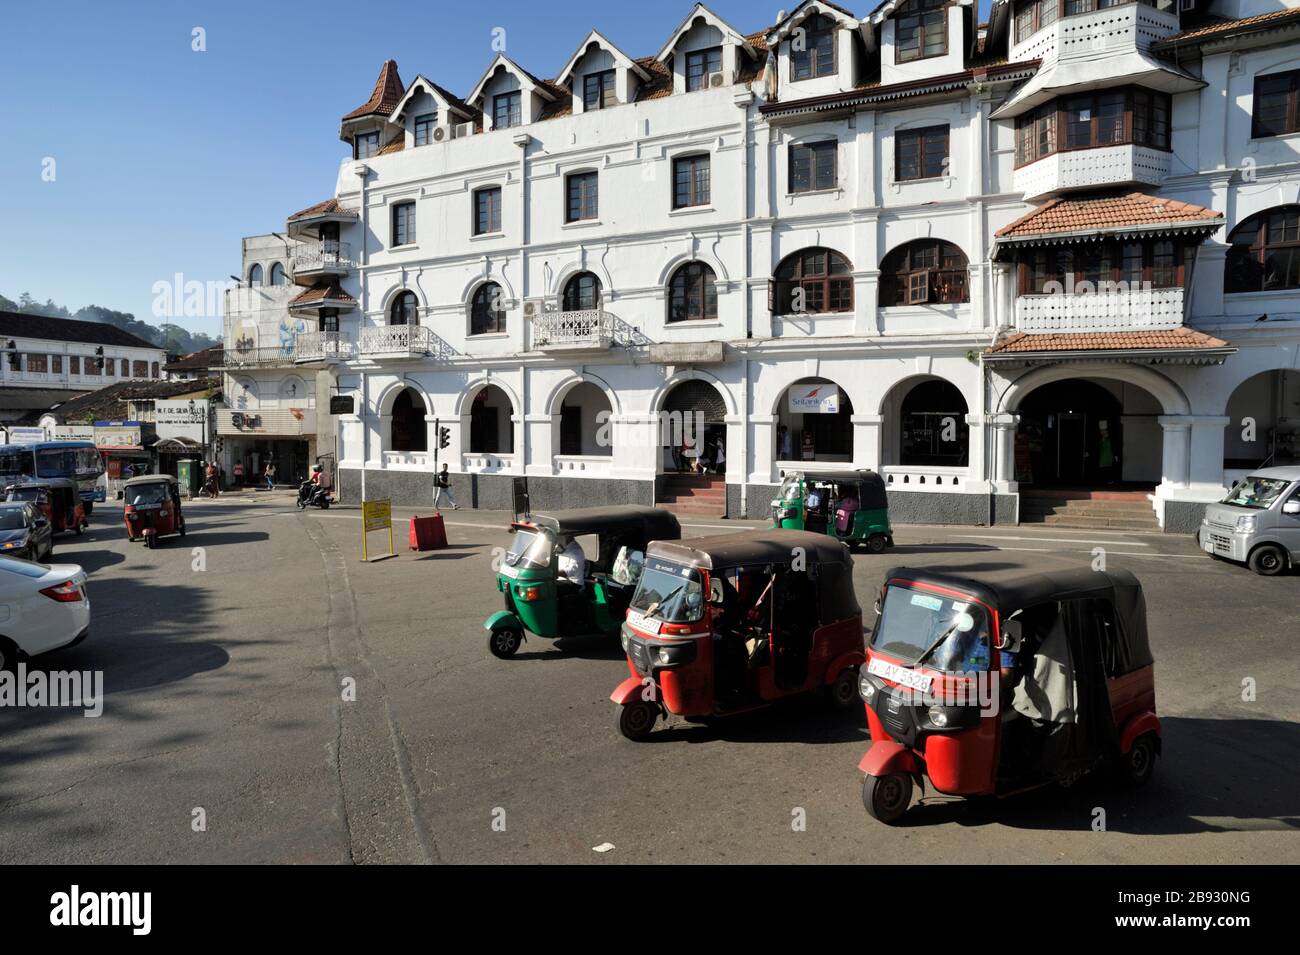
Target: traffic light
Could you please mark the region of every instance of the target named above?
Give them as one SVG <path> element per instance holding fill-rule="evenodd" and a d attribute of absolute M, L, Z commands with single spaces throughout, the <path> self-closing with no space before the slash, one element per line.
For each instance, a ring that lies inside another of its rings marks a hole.
<path fill-rule="evenodd" d="M 439 449 L 446 449 L 450 443 L 450 429 L 446 427 L 438 427 L 438 445 Z"/>

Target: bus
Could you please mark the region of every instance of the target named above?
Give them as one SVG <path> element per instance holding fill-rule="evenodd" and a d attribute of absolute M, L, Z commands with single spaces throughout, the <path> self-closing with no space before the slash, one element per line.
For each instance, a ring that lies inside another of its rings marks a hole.
<path fill-rule="evenodd" d="M 0 444 L 0 488 L 21 480 L 59 477 L 72 479 L 77 482 L 87 513 L 91 513 L 93 502 L 103 502 L 106 496 L 105 489 L 97 480 L 104 474 L 104 464 L 95 444 L 87 441 L 49 441 L 30 444 Z"/>

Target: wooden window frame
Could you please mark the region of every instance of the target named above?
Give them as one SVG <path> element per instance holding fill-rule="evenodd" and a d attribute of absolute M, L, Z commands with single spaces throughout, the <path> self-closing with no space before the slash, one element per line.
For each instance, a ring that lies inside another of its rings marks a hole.
<path fill-rule="evenodd" d="M 437 121 L 438 113 L 436 112 L 427 113 L 416 116 L 413 121 L 413 140 L 416 147 L 431 145 L 434 141 L 433 136 Z M 422 132 L 425 136 L 421 142 Z"/>
<path fill-rule="evenodd" d="M 503 231 L 502 216 L 502 188 L 498 186 L 486 186 L 473 191 L 473 235 L 478 236 L 495 234 Z"/>
<path fill-rule="evenodd" d="M 412 200 L 393 203 L 391 218 L 391 247 L 402 247 L 416 244 L 416 203 Z"/>
<path fill-rule="evenodd" d="M 1029 0 L 1025 3 L 1017 5 L 1012 14 L 1013 44 L 1020 44 L 1040 30 L 1059 20 L 1073 16 L 1084 15 L 1098 10 L 1138 3 L 1158 9 L 1157 0 Z M 1032 10 L 1029 32 L 1023 32 L 1020 28 L 1020 15 L 1027 9 Z M 1055 15 L 1049 18 L 1044 18 L 1043 11 L 1051 9 Z M 1078 3 L 1081 8 L 1071 11 L 1067 10 L 1071 3 Z M 1168 12 L 1176 12 L 1171 2 Z"/>
<path fill-rule="evenodd" d="M 522 90 L 512 90 L 499 93 L 494 95 L 492 105 L 493 129 L 499 129 L 514 128 L 523 124 L 522 115 Z M 504 111 L 506 120 L 504 124 L 499 122 L 502 112 L 501 106 L 504 102 L 506 107 Z"/>
<path fill-rule="evenodd" d="M 895 130 L 895 159 L 894 176 L 896 182 L 909 182 L 943 178 L 947 169 L 946 162 L 950 156 L 951 132 L 949 124 L 938 124 L 915 129 Z M 926 148 L 927 136 L 938 130 L 943 130 L 943 141 L 941 163 L 941 172 L 937 175 L 928 175 L 926 169 L 928 152 Z M 915 139 L 917 144 L 917 174 L 912 176 L 904 176 L 901 172 L 903 164 L 902 153 L 906 141 Z"/>
<path fill-rule="evenodd" d="M 948 0 L 906 0 L 895 14 L 894 52 L 896 64 L 910 63 L 947 55 L 949 50 L 948 33 Z M 908 21 L 916 21 L 915 26 L 917 41 L 915 53 L 905 53 L 899 39 Z M 927 37 L 935 26 L 942 37 L 942 49 L 927 54 Z"/>
<path fill-rule="evenodd" d="M 716 275 L 710 266 L 697 260 L 685 263 L 676 270 L 670 280 L 667 298 L 667 311 L 666 322 L 671 325 L 697 321 L 716 321 L 718 317 L 717 304 Z M 690 307 L 692 291 L 696 293 L 699 301 L 699 314 L 692 314 Z M 674 317 L 674 308 L 679 299 L 683 304 L 683 317 Z"/>
<path fill-rule="evenodd" d="M 962 249 L 954 243 L 939 239 L 922 239 L 908 242 L 894 248 L 882 260 L 879 306 L 883 308 L 924 305 L 961 305 L 970 303 L 969 261 Z M 932 252 L 932 260 L 922 265 L 916 263 L 917 252 Z M 960 264 L 947 264 L 959 258 Z"/>
<path fill-rule="evenodd" d="M 507 330 L 506 309 L 495 310 L 490 307 L 494 296 L 493 289 L 497 293 L 503 293 L 500 285 L 495 282 L 485 282 L 476 289 L 471 299 L 469 336 L 493 334 L 504 334 Z"/>
<path fill-rule="evenodd" d="M 829 191 L 838 188 L 838 140 L 819 140 L 805 143 L 792 143 L 788 148 L 788 194 L 804 194 Z M 809 163 L 808 188 L 796 189 L 796 167 L 798 160 L 798 153 L 802 150 L 807 150 Z M 829 154 L 831 186 L 818 186 L 818 180 L 824 169 L 824 157 Z"/>
<path fill-rule="evenodd" d="M 600 310 L 602 305 L 603 289 L 599 279 L 593 272 L 585 271 L 576 274 L 569 278 L 565 285 L 561 295 L 561 312 Z M 580 297 L 580 289 L 582 280 L 590 278 L 590 286 L 594 293 L 594 303 L 589 305 L 584 304 Z"/>
<path fill-rule="evenodd" d="M 705 152 L 674 157 L 672 161 L 673 181 L 672 209 L 678 209 L 706 206 L 711 202 L 711 156 Z M 704 173 L 702 186 L 699 180 L 698 170 L 702 164 Z"/>
<path fill-rule="evenodd" d="M 354 147 L 354 159 L 363 160 L 376 156 L 382 147 L 380 131 L 371 131 L 357 134 L 353 139 Z M 363 149 L 362 143 L 373 143 L 373 148 L 368 147 Z"/>
<path fill-rule="evenodd" d="M 565 223 L 596 220 L 599 216 L 599 174 L 592 169 L 566 174 L 565 179 Z"/>
<path fill-rule="evenodd" d="M 389 326 L 419 326 L 419 301 L 417 296 L 408 289 L 400 291 L 389 308 Z M 394 320 L 400 312 L 403 316 L 403 321 L 399 322 Z M 410 302 L 410 312 L 408 317 L 404 305 Z"/>
<path fill-rule="evenodd" d="M 791 46 L 789 72 L 791 83 L 838 75 L 838 54 L 836 49 L 838 41 L 838 25 L 831 17 L 821 14 L 817 14 L 803 21 L 804 34 L 806 41 L 804 50 L 796 51 Z M 824 51 L 819 53 L 816 43 L 823 37 L 827 37 L 829 41 L 829 58 Z M 815 21 L 815 27 L 808 29 L 807 24 L 811 21 Z M 801 75 L 801 62 L 806 73 Z"/>
<path fill-rule="evenodd" d="M 608 108 L 617 105 L 617 77 L 615 69 L 608 69 L 585 74 L 582 78 L 583 87 L 582 98 L 584 112 Z M 594 100 L 592 86 L 593 80 L 596 86 Z"/>
<path fill-rule="evenodd" d="M 707 80 L 713 73 L 722 71 L 723 53 L 721 45 L 698 50 L 690 51 L 686 54 L 685 92 L 691 92 L 709 88 Z M 710 61 L 716 55 L 717 61 L 717 70 L 710 69 Z M 695 72 L 695 66 L 703 61 L 703 68 Z"/>
<path fill-rule="evenodd" d="M 769 287 L 769 310 L 774 314 L 788 315 L 792 314 L 805 315 L 853 313 L 855 306 L 855 294 L 851 263 L 845 256 L 826 247 L 809 247 L 792 254 L 781 262 Z M 820 301 L 821 307 L 795 312 L 788 305 L 797 287 L 805 290 L 805 298 Z M 810 263 L 818 256 L 824 256 L 823 269 L 809 273 Z M 844 271 L 832 272 L 832 262 L 837 259 L 845 266 Z"/>
<path fill-rule="evenodd" d="M 1169 94 L 1139 86 L 1133 85 L 1058 97 L 1016 118 L 1014 167 L 1018 169 L 1058 153 L 1121 146 L 1139 146 L 1165 152 L 1172 152 L 1172 100 Z M 1100 106 L 1104 97 L 1124 95 L 1123 129 L 1117 141 L 1100 142 L 1102 126 Z M 1068 106 L 1086 99 L 1090 100 L 1089 136 L 1087 144 L 1073 145 L 1068 144 Z M 1038 124 L 1045 118 L 1049 119 L 1048 128 L 1049 148 L 1042 152 Z"/>
<path fill-rule="evenodd" d="M 1109 260 L 1108 276 L 1099 276 L 1100 281 L 1132 283 L 1125 268 L 1125 247 L 1142 246 L 1142 270 L 1140 282 L 1143 286 L 1149 283 L 1153 289 L 1185 288 L 1187 243 L 1171 237 L 1141 238 L 1127 237 L 1088 243 L 1029 248 L 1021 251 L 1016 258 L 1018 296 L 1028 296 L 1050 294 L 1042 290 L 1043 285 L 1055 281 L 1064 284 L 1067 273 L 1073 274 L 1076 285 L 1084 279 L 1080 259 L 1080 252 L 1103 251 Z M 1174 259 L 1172 281 L 1157 283 L 1156 246 L 1171 243 Z M 1066 270 L 1060 259 L 1067 254 L 1071 257 L 1070 267 Z M 1046 267 L 1039 271 L 1036 260 L 1041 254 Z M 1073 289 L 1066 289 L 1065 295 L 1076 294 Z"/>
<path fill-rule="evenodd" d="M 1229 248 L 1225 263 L 1224 294 L 1247 294 L 1257 292 L 1277 292 L 1300 288 L 1300 284 L 1267 286 L 1264 280 L 1266 276 L 1265 267 L 1272 252 L 1285 251 L 1300 256 L 1300 205 L 1291 204 L 1270 208 L 1248 218 L 1231 231 L 1228 238 Z M 1232 271 L 1238 260 L 1244 257 L 1259 266 L 1260 281 L 1257 286 L 1246 288 L 1238 286 Z M 1283 239 L 1275 242 L 1269 240 L 1269 219 L 1275 215 L 1282 215 Z M 1297 239 L 1285 240 L 1286 216 L 1294 216 L 1297 221 Z M 1241 237 L 1251 235 L 1248 246 L 1242 243 Z M 1246 226 L 1254 226 L 1248 232 Z"/>
<path fill-rule="evenodd" d="M 1252 104 L 1252 138 L 1269 138 L 1288 135 L 1300 132 L 1300 70 L 1292 70 L 1255 76 L 1254 80 Z M 1286 106 L 1286 115 L 1283 121 L 1283 128 L 1275 130 L 1266 130 L 1262 127 L 1258 107 L 1262 96 L 1261 85 L 1277 83 L 1282 81 L 1287 87 L 1284 93 Z"/>

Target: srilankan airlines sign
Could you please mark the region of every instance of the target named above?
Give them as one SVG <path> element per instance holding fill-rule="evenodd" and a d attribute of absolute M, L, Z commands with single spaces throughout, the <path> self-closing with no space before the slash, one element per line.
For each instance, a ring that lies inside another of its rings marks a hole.
<path fill-rule="evenodd" d="M 837 414 L 840 408 L 838 387 L 827 383 L 793 385 L 788 391 L 788 409 L 791 413 L 814 414 Z"/>

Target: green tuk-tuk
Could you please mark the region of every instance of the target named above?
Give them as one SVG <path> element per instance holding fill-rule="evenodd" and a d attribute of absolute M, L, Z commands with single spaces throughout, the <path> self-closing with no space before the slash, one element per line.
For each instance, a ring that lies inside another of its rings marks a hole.
<path fill-rule="evenodd" d="M 783 479 L 778 499 L 772 501 L 773 527 L 823 533 L 848 543 L 852 548 L 862 544 L 870 553 L 880 553 L 894 544 L 889 517 L 885 483 L 880 475 L 870 469 L 782 473 Z"/>
<path fill-rule="evenodd" d="M 509 658 L 518 651 L 527 633 L 550 639 L 590 634 L 618 635 L 638 579 L 647 546 L 653 540 L 678 540 L 682 536 L 677 516 L 666 510 L 644 506 L 612 506 L 534 515 L 510 525 L 514 540 L 496 568 L 498 591 L 503 594 L 505 609 L 492 614 L 482 625 L 490 633 L 489 650 L 496 657 Z M 596 536 L 598 549 L 595 554 L 585 553 L 577 538 Z"/>

